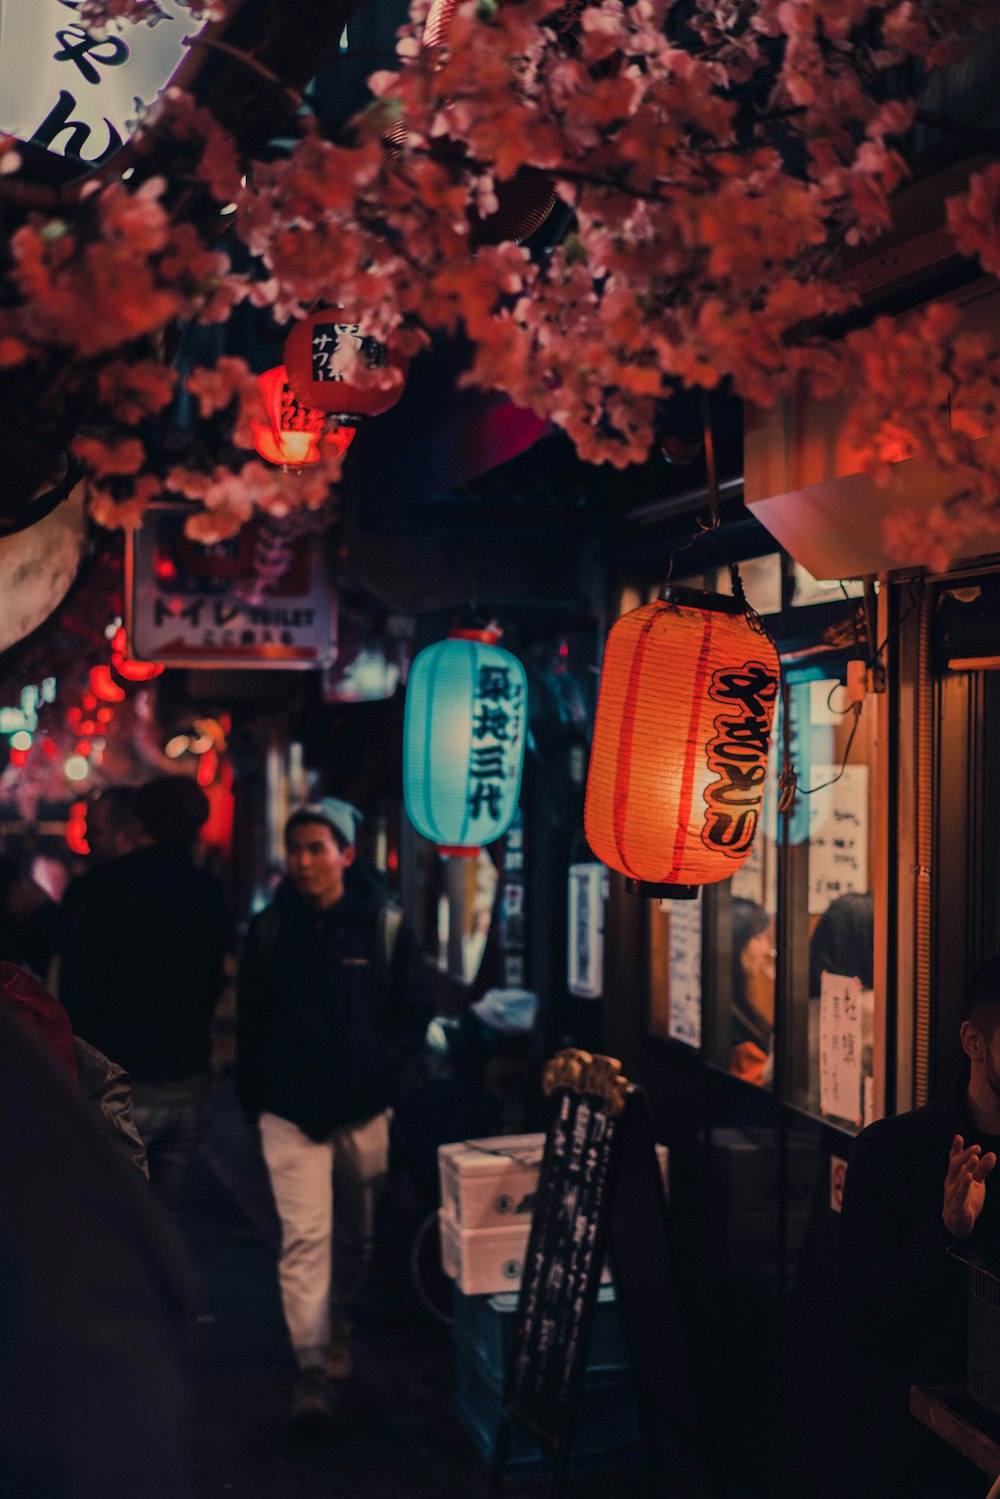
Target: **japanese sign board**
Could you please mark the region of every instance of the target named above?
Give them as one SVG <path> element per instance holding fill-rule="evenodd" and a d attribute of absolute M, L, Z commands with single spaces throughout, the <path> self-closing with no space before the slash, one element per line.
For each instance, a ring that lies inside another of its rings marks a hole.
<path fill-rule="evenodd" d="M 618 1061 L 571 1048 L 558 1053 L 545 1067 L 544 1084 L 550 1100 L 549 1121 L 506 1374 L 503 1418 L 498 1433 L 495 1468 L 499 1492 L 511 1422 L 555 1459 L 554 1499 L 564 1493 L 597 1293 L 606 1255 L 610 1253 L 618 1305 L 623 1319 L 642 1422 L 650 1434 L 692 1420 L 693 1404 L 679 1336 L 670 1271 L 671 1251 L 666 1200 L 645 1095 L 620 1077 Z"/>
<path fill-rule="evenodd" d="M 668 1028 L 670 1037 L 697 1048 L 701 1045 L 702 985 L 702 901 L 701 892 L 693 902 L 669 901 L 670 943 L 669 997 Z"/>
<path fill-rule="evenodd" d="M 814 764 L 811 768 L 812 785 L 818 789 L 809 797 L 809 914 L 821 914 L 834 899 L 846 893 L 863 892 L 868 888 L 868 766 L 850 765 L 843 769 L 833 764 Z"/>
<path fill-rule="evenodd" d="M 608 874 L 605 865 L 595 862 L 572 864 L 569 869 L 567 936 L 568 940 L 568 990 L 573 995 L 586 998 L 599 998 L 603 991 L 605 905 L 608 894 Z"/>
<path fill-rule="evenodd" d="M 821 977 L 819 1045 L 820 1063 L 820 1109 L 824 1115 L 858 1124 L 862 1123 L 862 1022 L 863 1002 L 860 978 L 824 972 Z"/>
<path fill-rule="evenodd" d="M 151 105 L 188 55 L 187 38 L 199 28 L 190 11 L 171 0 L 158 0 L 159 15 L 153 24 L 130 25 L 101 34 L 90 31 L 79 18 L 83 0 L 4 0 L 0 7 L 0 130 L 48 152 L 78 161 L 83 168 L 93 169 L 113 154 L 129 137 L 144 106 Z"/>
<path fill-rule="evenodd" d="M 131 653 L 169 666 L 307 669 L 327 666 L 335 654 L 334 601 L 317 537 L 303 536 L 292 545 L 290 565 L 284 575 L 258 597 L 253 567 L 257 523 L 250 523 L 235 539 L 206 548 L 188 540 L 183 531 L 186 508 L 154 505 L 149 509 L 140 530 L 130 534 L 126 554 L 126 625 Z"/>

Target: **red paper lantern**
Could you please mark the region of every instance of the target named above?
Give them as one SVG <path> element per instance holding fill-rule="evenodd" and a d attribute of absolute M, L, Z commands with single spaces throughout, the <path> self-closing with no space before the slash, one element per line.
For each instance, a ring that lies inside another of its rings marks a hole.
<path fill-rule="evenodd" d="M 319 462 L 322 445 L 331 447 L 339 456 L 346 451 L 354 435 L 354 428 L 349 426 L 329 426 L 325 412 L 307 407 L 301 402 L 289 386 L 286 367 L 279 366 L 258 375 L 257 381 L 268 415 L 267 423 L 253 418 L 250 423 L 255 449 L 266 461 L 287 468 L 298 468 Z"/>
<path fill-rule="evenodd" d="M 299 400 L 315 410 L 335 414 L 349 429 L 360 424 L 361 418 L 382 415 L 398 401 L 405 384 L 406 361 L 391 353 L 378 339 L 360 334 L 358 323 L 351 322 L 344 309 L 330 308 L 310 314 L 296 325 L 288 337 L 284 351 L 288 383 Z"/>
<path fill-rule="evenodd" d="M 727 879 L 747 860 L 756 830 L 766 776 L 769 740 L 779 682 L 779 662 L 771 639 L 752 628 L 738 603 L 728 598 L 671 587 L 656 601 L 624 615 L 610 631 L 605 653 L 586 794 L 585 825 L 588 842 L 599 860 L 625 874 L 634 892 L 668 896 L 694 895 L 698 886 Z"/>

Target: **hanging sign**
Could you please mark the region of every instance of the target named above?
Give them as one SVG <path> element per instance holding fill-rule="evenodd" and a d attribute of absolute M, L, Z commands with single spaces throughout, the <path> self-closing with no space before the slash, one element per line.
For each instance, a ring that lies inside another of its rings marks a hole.
<path fill-rule="evenodd" d="M 862 1013 L 863 1005 L 861 979 L 825 972 L 821 975 L 819 1048 L 820 1058 L 820 1108 L 823 1115 L 857 1124 L 862 1123 Z"/>
<path fill-rule="evenodd" d="M 809 911 L 811 915 L 822 914 L 833 900 L 846 893 L 867 891 L 868 887 L 868 766 L 850 765 L 843 769 L 832 764 L 812 764 L 811 783 L 818 788 L 809 798 Z"/>
<path fill-rule="evenodd" d="M 282 575 L 262 589 L 254 567 L 259 525 L 252 521 L 234 539 L 205 548 L 184 536 L 183 524 L 190 511 L 185 507 L 150 506 L 141 528 L 129 534 L 126 551 L 125 585 L 127 638 L 131 654 L 174 667 L 318 668 L 330 664 L 335 650 L 334 602 L 318 537 L 302 536 L 289 544 L 289 565 Z"/>
<path fill-rule="evenodd" d="M 603 991 L 604 933 L 605 902 L 608 894 L 608 875 L 604 865 L 596 862 L 572 864 L 569 869 L 568 914 L 568 989 L 571 994 L 585 998 L 599 998 Z"/>
<path fill-rule="evenodd" d="M 696 1048 L 701 1046 L 702 987 L 702 901 L 700 896 L 692 903 L 669 902 L 670 942 L 668 1032 L 670 1037 Z"/>
<path fill-rule="evenodd" d="M 0 130 L 42 150 L 76 161 L 85 169 L 93 169 L 113 154 L 133 133 L 144 106 L 151 105 L 189 54 L 186 42 L 198 27 L 189 10 L 171 0 L 158 0 L 155 23 L 129 25 L 99 33 L 91 30 L 81 21 L 82 0 L 4 0 L 0 8 Z"/>

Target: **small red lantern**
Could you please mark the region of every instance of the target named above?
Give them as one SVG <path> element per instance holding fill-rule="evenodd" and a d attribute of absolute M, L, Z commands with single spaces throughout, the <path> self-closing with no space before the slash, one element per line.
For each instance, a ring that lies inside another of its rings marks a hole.
<path fill-rule="evenodd" d="M 768 746 L 779 683 L 779 660 L 770 638 L 752 627 L 735 599 L 669 587 L 658 600 L 625 614 L 610 631 L 605 653 L 586 794 L 585 821 L 587 840 L 599 860 L 627 875 L 632 892 L 671 897 L 694 896 L 698 886 L 728 879 L 747 859 L 757 826 L 767 771 Z"/>
<path fill-rule="evenodd" d="M 329 308 L 307 316 L 293 328 L 284 349 L 288 383 L 297 398 L 315 410 L 332 413 L 350 428 L 359 425 L 362 418 L 381 415 L 397 402 L 405 385 L 406 362 L 375 338 L 361 334 L 357 323 L 351 322 L 343 309 Z"/>
<path fill-rule="evenodd" d="M 332 447 L 339 456 L 346 451 L 355 434 L 352 426 L 329 426 L 324 411 L 305 406 L 290 388 L 285 366 L 279 366 L 258 375 L 257 380 L 269 419 L 267 423 L 251 418 L 251 428 L 255 449 L 266 461 L 287 468 L 299 468 L 318 462 L 321 455 L 321 444 Z"/>
<path fill-rule="evenodd" d="M 114 636 L 112 644 L 111 666 L 115 675 L 130 683 L 143 683 L 154 679 L 163 673 L 165 668 L 162 664 L 130 657 L 126 654 L 127 648 L 126 633 L 123 627 L 119 627 Z"/>

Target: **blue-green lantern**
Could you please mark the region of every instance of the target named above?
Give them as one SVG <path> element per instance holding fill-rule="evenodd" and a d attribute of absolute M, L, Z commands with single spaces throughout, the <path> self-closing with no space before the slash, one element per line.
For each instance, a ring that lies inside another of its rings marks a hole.
<path fill-rule="evenodd" d="M 499 644 L 496 630 L 457 631 L 419 653 L 411 667 L 407 688 L 404 728 L 404 798 L 407 814 L 417 831 L 450 854 L 471 854 L 505 833 L 517 809 L 527 724 L 527 678 L 521 662 Z"/>

